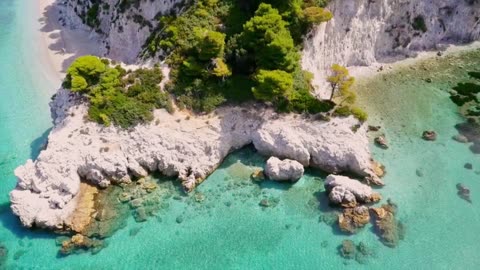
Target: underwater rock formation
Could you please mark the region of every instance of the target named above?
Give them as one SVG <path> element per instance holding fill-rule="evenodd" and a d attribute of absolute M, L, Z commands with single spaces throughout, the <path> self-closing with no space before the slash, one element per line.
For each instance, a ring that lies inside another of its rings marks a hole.
<path fill-rule="evenodd" d="M 378 208 L 370 208 L 375 215 L 375 227 L 376 231 L 380 238 L 383 244 L 387 246 L 392 248 L 397 246 L 399 241 L 403 239 L 405 231 L 404 225 L 401 222 L 396 220 L 395 216 L 397 209 L 396 205 L 390 202 L 385 204 Z"/>
<path fill-rule="evenodd" d="M 464 200 L 470 203 L 472 203 L 472 201 L 470 195 L 470 189 L 463 185 L 464 184 L 459 183 L 456 185 L 457 189 L 457 195 Z"/>
<path fill-rule="evenodd" d="M 83 250 L 90 251 L 94 254 L 98 253 L 104 246 L 104 242 L 100 240 L 90 238 L 80 234 L 77 234 L 73 236 L 69 240 L 65 240 L 62 244 L 62 246 L 60 252 L 63 255 L 69 255 L 80 250 Z"/>
<path fill-rule="evenodd" d="M 7 247 L 0 242 L 0 269 L 4 269 L 5 266 L 6 268 L 6 263 L 8 256 L 8 251 Z"/>
<path fill-rule="evenodd" d="M 368 207 L 364 206 L 357 206 L 359 207 L 348 208 L 344 209 L 343 213 L 338 216 L 338 220 L 340 229 L 345 232 L 353 234 L 370 222 L 370 216 Z"/>
<path fill-rule="evenodd" d="M 388 149 L 388 145 L 386 140 L 385 137 L 386 136 L 381 135 L 383 136 L 376 137 L 374 140 L 375 144 L 384 149 Z"/>
<path fill-rule="evenodd" d="M 427 141 L 435 141 L 437 138 L 437 133 L 434 131 L 427 130 L 422 133 L 422 138 Z"/>

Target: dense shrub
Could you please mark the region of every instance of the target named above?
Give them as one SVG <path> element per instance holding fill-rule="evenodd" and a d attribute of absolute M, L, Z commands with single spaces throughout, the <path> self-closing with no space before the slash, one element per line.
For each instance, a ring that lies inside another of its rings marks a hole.
<path fill-rule="evenodd" d="M 304 75 L 299 63 L 302 37 L 311 25 L 331 19 L 331 13 L 318 5 L 325 5 L 324 1 L 281 0 L 248 0 L 244 1 L 230 0 L 198 0 L 177 17 L 162 17 L 158 28 L 150 37 L 144 47 L 144 55 L 153 56 L 161 49 L 167 56 L 167 62 L 172 68 L 170 75 L 171 81 L 167 89 L 175 96 L 179 106 L 198 111 L 208 111 L 226 101 L 244 101 L 253 98 L 272 102 L 280 109 L 290 111 L 323 111 L 327 107 L 324 102 L 318 101 L 311 94 L 310 78 Z"/>
<path fill-rule="evenodd" d="M 424 17 L 420 15 L 414 18 L 412 24 L 413 29 L 418 31 L 427 32 L 427 28 Z"/>
<path fill-rule="evenodd" d="M 96 56 L 84 56 L 76 59 L 68 69 L 66 78 L 64 82 L 64 87 L 74 92 L 79 92 L 88 98 L 90 103 L 88 114 L 90 119 L 107 126 L 114 124 L 126 128 L 141 123 L 149 121 L 153 119 L 152 110 L 155 108 L 167 108 L 171 111 L 172 107 L 167 94 L 163 93 L 158 86 L 162 79 L 162 74 L 160 68 L 146 69 L 139 69 L 134 71 L 129 74 L 119 66 L 115 67 L 110 67 Z"/>
<path fill-rule="evenodd" d="M 363 122 L 367 121 L 368 115 L 365 111 L 360 108 L 356 107 L 352 107 L 351 110 L 352 115 L 360 121 Z"/>

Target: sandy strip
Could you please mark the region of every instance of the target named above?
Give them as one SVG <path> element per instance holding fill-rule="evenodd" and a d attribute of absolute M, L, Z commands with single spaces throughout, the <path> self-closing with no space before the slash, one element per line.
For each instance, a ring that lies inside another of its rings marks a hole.
<path fill-rule="evenodd" d="M 73 60 L 79 56 L 90 54 L 96 55 L 100 55 L 100 46 L 95 34 L 83 29 L 72 29 L 68 27 L 63 27 L 61 22 L 59 12 L 64 8 L 57 4 L 55 0 L 38 0 L 36 9 L 40 28 L 41 37 L 38 44 L 40 50 L 39 61 L 43 62 L 46 70 L 50 70 L 47 75 L 50 79 L 59 81 L 63 80 L 65 70 Z"/>
<path fill-rule="evenodd" d="M 369 66 L 357 66 L 347 67 L 351 75 L 358 79 L 367 79 L 379 73 L 379 69 L 382 68 L 384 72 L 387 71 L 393 70 L 397 68 L 413 65 L 421 61 L 432 58 L 437 57 L 438 51 L 426 51 L 422 52 L 419 52 L 416 57 L 407 58 L 393 63 L 375 63 Z M 445 56 L 472 50 L 480 49 L 480 41 L 476 41 L 469 44 L 463 45 L 450 45 L 446 50 L 441 52 L 442 56 Z"/>

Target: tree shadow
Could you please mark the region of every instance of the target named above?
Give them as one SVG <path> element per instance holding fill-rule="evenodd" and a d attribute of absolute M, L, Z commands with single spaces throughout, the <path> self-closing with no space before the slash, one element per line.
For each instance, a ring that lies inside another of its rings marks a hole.
<path fill-rule="evenodd" d="M 68 26 L 63 17 L 64 9 L 68 2 L 57 0 L 42 11 L 42 17 L 38 19 L 41 25 L 40 31 L 46 33 L 49 42 L 48 49 L 52 51 L 54 55 L 58 55 L 62 58 L 61 71 L 64 72 L 77 57 L 89 54 L 100 56 L 100 45 L 95 36 L 95 32 L 87 30 L 87 27 L 81 29 Z"/>
<path fill-rule="evenodd" d="M 4 228 L 8 230 L 12 233 L 19 239 L 53 239 L 57 236 L 52 232 L 36 228 L 25 228 L 21 223 L 18 217 L 14 215 L 10 208 L 10 203 L 4 203 L 0 205 L 0 225 Z"/>
<path fill-rule="evenodd" d="M 48 142 L 48 136 L 52 128 L 49 128 L 40 136 L 33 140 L 30 145 L 30 158 L 33 160 L 35 160 L 38 156 L 42 150 L 46 149 Z"/>

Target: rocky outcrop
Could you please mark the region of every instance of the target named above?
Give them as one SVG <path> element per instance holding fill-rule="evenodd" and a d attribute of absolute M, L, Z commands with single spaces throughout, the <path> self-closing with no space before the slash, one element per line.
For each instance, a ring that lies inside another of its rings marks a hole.
<path fill-rule="evenodd" d="M 328 175 L 325 182 L 325 187 L 329 194 L 329 198 L 331 203 L 344 206 L 345 207 L 352 207 L 358 204 L 356 202 L 366 203 L 379 201 L 381 198 L 379 194 L 372 191 L 371 187 L 356 180 L 345 176 L 337 175 Z"/>
<path fill-rule="evenodd" d="M 129 1 L 107 0 L 98 1 L 88 0 L 70 0 L 62 3 L 62 19 L 68 27 L 75 28 L 88 29 L 101 36 L 104 54 L 110 58 L 128 63 L 135 63 L 143 46 L 154 29 L 158 26 L 159 20 L 159 16 L 179 11 L 183 3 L 189 0 L 169 0 L 153 1 L 147 0 Z M 96 16 L 88 16 L 89 12 L 93 8 L 97 8 L 98 12 Z M 96 3 L 100 4 L 95 7 Z"/>
<path fill-rule="evenodd" d="M 63 255 L 68 255 L 74 252 L 81 250 L 90 251 L 94 254 L 98 253 L 104 246 L 104 242 L 101 240 L 99 240 L 87 237 L 80 234 L 76 234 L 70 239 L 66 240 L 62 242 L 62 246 L 60 250 L 60 254 Z"/>
<path fill-rule="evenodd" d="M 41 227 L 62 228 L 77 207 L 81 180 L 103 187 L 116 183 L 129 183 L 133 177 L 141 177 L 151 172 L 158 171 L 167 176 L 179 177 L 187 191 L 191 190 L 217 168 L 224 158 L 232 151 L 252 143 L 261 154 L 296 160 L 304 166 L 316 167 L 329 172 L 337 172 L 347 171 L 366 177 L 374 174 L 365 125 L 354 132 L 351 128 L 359 123 L 353 118 L 333 119 L 328 122 L 300 118 L 293 115 L 280 115 L 267 108 L 256 105 L 244 107 L 227 107 L 220 109 L 214 114 L 188 118 L 186 114 L 178 112 L 172 115 L 163 110 L 154 111 L 155 119 L 149 124 L 136 126 L 127 130 L 122 130 L 115 127 L 106 127 L 84 120 L 87 108 L 80 99 L 64 90 L 59 90 L 51 105 L 55 125 L 49 135 L 47 149 L 41 152 L 36 161 L 30 160 L 15 170 L 18 181 L 16 189 L 11 192 L 11 208 L 26 226 L 36 225 Z"/>
<path fill-rule="evenodd" d="M 265 168 L 265 173 L 269 179 L 279 181 L 297 181 L 302 177 L 304 172 L 304 168 L 302 164 L 297 161 L 288 159 L 281 160 L 275 157 L 272 157 L 267 160 Z"/>
<path fill-rule="evenodd" d="M 422 138 L 427 141 L 435 141 L 437 138 L 437 133 L 434 131 L 424 131 L 422 134 Z"/>
<path fill-rule="evenodd" d="M 373 64 L 390 62 L 407 57 L 413 56 L 419 51 L 444 49 L 447 44 L 460 44 L 480 39 L 480 25 L 478 21 L 480 14 L 480 1 L 439 0 L 418 0 L 414 1 L 394 0 L 361 1 L 337 0 L 330 2 L 328 7 L 334 15 L 332 20 L 320 26 L 313 30 L 305 43 L 302 63 L 304 68 L 315 74 L 313 83 L 317 86 L 318 94 L 323 97 L 328 98 L 328 92 L 324 93 L 325 73 L 333 63 L 337 63 L 346 66 L 368 66 Z"/>

